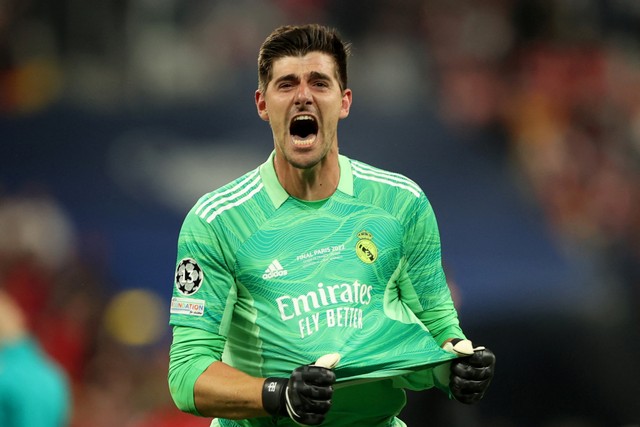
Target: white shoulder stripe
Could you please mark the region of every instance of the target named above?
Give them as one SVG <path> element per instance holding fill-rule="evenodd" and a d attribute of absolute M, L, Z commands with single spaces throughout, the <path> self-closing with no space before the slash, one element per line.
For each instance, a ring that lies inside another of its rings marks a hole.
<path fill-rule="evenodd" d="M 246 187 L 247 183 L 253 179 L 257 175 L 259 171 L 255 170 L 235 186 L 223 192 L 217 193 L 205 201 L 197 208 L 195 213 L 203 218 L 204 218 L 209 211 L 220 204 L 239 196 L 245 193 L 251 186 L 255 185 L 256 179 Z M 223 199 L 222 197 L 230 193 L 236 193 Z M 238 192 L 239 189 L 243 189 L 242 190 Z M 208 204 L 207 208 L 203 210 Z"/>
<path fill-rule="evenodd" d="M 258 184 L 262 185 L 261 183 L 261 179 L 258 175 L 249 185 L 246 186 L 240 191 L 231 195 L 231 196 L 216 200 L 215 202 L 211 204 L 198 215 L 202 218 L 205 218 L 209 213 L 212 209 L 216 208 L 221 205 L 234 200 L 246 193 Z"/>
<path fill-rule="evenodd" d="M 407 185 L 411 186 L 418 191 L 420 191 L 419 186 L 414 182 L 405 176 L 401 174 L 383 170 L 378 168 L 373 167 L 364 163 L 357 161 L 353 161 L 352 166 L 357 169 L 362 173 L 370 173 L 368 174 L 383 176 L 395 181 L 403 183 Z"/>
<path fill-rule="evenodd" d="M 212 222 L 215 218 L 223 212 L 227 210 L 238 206 L 250 199 L 261 190 L 264 186 L 261 181 L 258 186 L 249 193 L 248 194 L 232 203 L 227 204 L 221 207 L 212 213 L 206 220 L 208 223 Z M 204 218 L 204 214 L 200 216 Z"/>
<path fill-rule="evenodd" d="M 360 178 L 368 180 L 382 183 L 407 190 L 409 191 L 417 197 L 420 197 L 421 190 L 417 184 L 405 177 L 399 174 L 385 171 L 367 166 L 358 162 L 352 162 L 352 168 L 354 175 Z"/>
<path fill-rule="evenodd" d="M 404 189 L 412 193 L 415 197 L 419 197 L 420 193 L 412 187 L 407 185 L 402 184 L 378 177 L 373 176 L 369 175 L 362 175 L 358 172 L 354 170 L 354 175 L 360 178 L 368 180 L 373 181 L 384 183 L 392 186 Z"/>

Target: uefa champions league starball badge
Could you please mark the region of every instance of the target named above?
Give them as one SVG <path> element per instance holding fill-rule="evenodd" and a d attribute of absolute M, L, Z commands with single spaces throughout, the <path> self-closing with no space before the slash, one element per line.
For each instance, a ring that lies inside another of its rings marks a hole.
<path fill-rule="evenodd" d="M 191 258 L 185 258 L 181 260 L 176 269 L 175 278 L 175 284 L 178 291 L 182 294 L 188 296 L 192 295 L 198 291 L 203 281 L 203 274 L 202 270 L 195 260 Z"/>

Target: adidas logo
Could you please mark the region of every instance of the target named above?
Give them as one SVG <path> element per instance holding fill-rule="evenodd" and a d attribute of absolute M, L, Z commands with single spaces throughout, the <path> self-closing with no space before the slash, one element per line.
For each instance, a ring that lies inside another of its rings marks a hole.
<path fill-rule="evenodd" d="M 276 277 L 282 277 L 287 275 L 288 271 L 284 269 L 278 260 L 273 260 L 262 276 L 262 278 L 266 280 Z"/>

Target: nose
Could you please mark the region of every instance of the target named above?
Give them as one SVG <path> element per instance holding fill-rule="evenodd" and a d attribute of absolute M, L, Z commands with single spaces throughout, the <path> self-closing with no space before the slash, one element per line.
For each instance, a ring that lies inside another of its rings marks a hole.
<path fill-rule="evenodd" d="M 313 102 L 309 86 L 303 82 L 298 86 L 295 98 L 295 104 L 299 106 L 302 105 L 309 105 Z"/>

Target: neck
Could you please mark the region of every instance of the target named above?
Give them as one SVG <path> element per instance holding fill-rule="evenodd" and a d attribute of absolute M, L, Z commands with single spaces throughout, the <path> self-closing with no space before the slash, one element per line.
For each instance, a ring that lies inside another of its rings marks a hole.
<path fill-rule="evenodd" d="M 285 160 L 276 155 L 274 160 L 276 173 L 280 183 L 287 193 L 293 197 L 303 200 L 310 201 L 322 200 L 328 198 L 336 191 L 340 177 L 340 170 L 337 153 L 333 156 L 328 156 L 319 163 L 308 169 L 301 169 L 293 166 Z"/>

